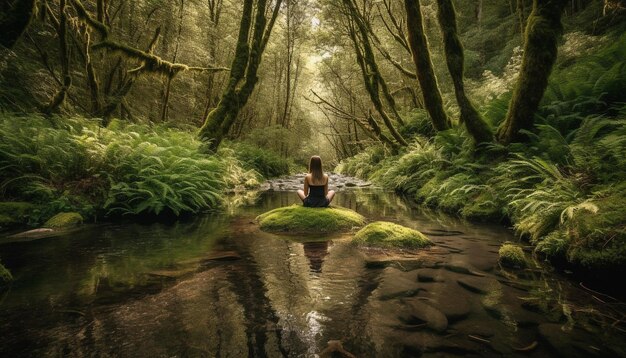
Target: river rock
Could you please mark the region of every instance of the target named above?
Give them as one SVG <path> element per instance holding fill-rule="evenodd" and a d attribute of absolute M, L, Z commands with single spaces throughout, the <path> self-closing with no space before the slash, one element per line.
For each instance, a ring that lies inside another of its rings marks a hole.
<path fill-rule="evenodd" d="M 386 267 L 384 270 L 382 279 L 376 291 L 378 298 L 383 301 L 401 297 L 412 297 L 417 295 L 421 289 L 419 288 L 415 278 L 416 276 L 415 272 L 404 272 L 392 267 Z"/>
<path fill-rule="evenodd" d="M 427 332 L 413 332 L 402 337 L 400 341 L 403 348 L 401 354 L 404 357 L 423 357 L 430 356 L 429 353 L 436 357 L 446 356 L 469 355 L 474 355 L 479 354 L 481 347 L 477 344 L 462 337 L 453 336 L 451 337 L 444 337 Z"/>
<path fill-rule="evenodd" d="M 404 300 L 407 308 L 397 317 L 403 322 L 407 324 L 414 325 L 425 323 L 428 328 L 438 333 L 443 333 L 446 329 L 448 325 L 448 321 L 445 315 L 441 311 L 419 299 L 413 298 Z"/>
<path fill-rule="evenodd" d="M 402 226 L 394 223 L 382 221 L 377 221 L 367 225 L 356 233 L 354 237 L 353 242 L 361 246 L 391 248 L 400 248 L 417 249 L 427 247 L 433 244 L 430 239 L 418 231 L 413 229 Z"/>
<path fill-rule="evenodd" d="M 496 285 L 500 285 L 496 280 L 492 279 L 476 277 L 463 277 L 458 279 L 457 278 L 457 283 L 462 287 L 469 291 L 474 293 L 485 294 Z"/>
<path fill-rule="evenodd" d="M 445 282 L 445 279 L 442 277 L 441 270 L 436 269 L 424 268 L 417 271 L 417 278 L 419 282 L 427 283 L 432 282 Z"/>
<path fill-rule="evenodd" d="M 255 220 L 259 222 L 261 230 L 269 232 L 308 233 L 323 233 L 348 231 L 356 227 L 362 227 L 365 223 L 365 218 L 357 212 L 346 208 L 338 207 L 316 208 L 310 208 L 299 205 L 293 205 L 275 209 L 258 216 Z"/>
<path fill-rule="evenodd" d="M 425 302 L 435 307 L 444 314 L 449 322 L 455 322 L 466 318 L 470 314 L 471 310 L 470 304 L 471 298 L 464 290 L 453 287 L 455 286 L 447 287 L 440 285 L 444 288 L 440 290 L 433 289 L 429 290 L 430 294 Z"/>
<path fill-rule="evenodd" d="M 601 346 L 593 343 L 591 334 L 575 328 L 571 330 L 564 330 L 562 325 L 553 323 L 546 323 L 539 325 L 538 331 L 541 338 L 553 352 L 562 357 L 587 357 L 591 356 L 604 357 L 612 356 L 612 352 L 608 352 L 606 347 Z M 602 350 L 599 350 L 591 348 L 592 345 L 597 348 L 602 347 Z"/>
<path fill-rule="evenodd" d="M 79 225 L 83 222 L 83 217 L 79 213 L 73 212 L 63 212 L 55 215 L 45 222 L 43 226 L 45 228 L 67 228 Z"/>

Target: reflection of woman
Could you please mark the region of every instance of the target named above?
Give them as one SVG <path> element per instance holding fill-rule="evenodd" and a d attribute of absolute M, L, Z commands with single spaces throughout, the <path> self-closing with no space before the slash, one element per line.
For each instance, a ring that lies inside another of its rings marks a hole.
<path fill-rule="evenodd" d="M 309 174 L 307 174 L 304 180 L 304 190 L 298 190 L 297 192 L 305 207 L 327 207 L 334 197 L 335 193 L 334 191 L 328 189 L 328 182 L 329 178 L 328 175 L 324 174 L 322 168 L 322 162 L 320 156 L 312 156 L 309 165 Z"/>

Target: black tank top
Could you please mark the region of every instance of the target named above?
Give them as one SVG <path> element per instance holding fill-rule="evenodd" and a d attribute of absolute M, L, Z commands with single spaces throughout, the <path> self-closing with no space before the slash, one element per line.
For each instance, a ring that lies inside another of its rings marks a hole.
<path fill-rule="evenodd" d="M 309 184 L 309 192 L 308 196 L 304 199 L 304 206 L 309 207 L 327 207 L 329 204 L 328 200 L 327 200 L 324 188 L 325 188 L 325 185 L 313 185 Z"/>

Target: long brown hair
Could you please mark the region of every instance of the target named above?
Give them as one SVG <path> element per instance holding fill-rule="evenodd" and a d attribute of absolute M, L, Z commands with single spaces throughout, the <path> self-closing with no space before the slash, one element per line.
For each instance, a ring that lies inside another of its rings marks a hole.
<path fill-rule="evenodd" d="M 311 173 L 312 177 L 312 183 L 323 183 L 324 181 L 324 177 L 321 158 L 318 156 L 313 156 L 310 158 L 309 167 L 309 173 Z"/>

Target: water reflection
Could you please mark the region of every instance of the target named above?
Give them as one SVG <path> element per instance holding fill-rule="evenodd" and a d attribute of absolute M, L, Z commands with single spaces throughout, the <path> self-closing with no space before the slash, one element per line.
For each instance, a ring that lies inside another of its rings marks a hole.
<path fill-rule="evenodd" d="M 275 192 L 251 196 L 248 207 L 231 208 L 230 214 L 199 217 L 185 222 L 143 225 L 136 224 L 96 226 L 62 237 L 25 242 L 4 242 L 0 247 L 4 263 L 11 269 L 18 281 L 0 296 L 0 356 L 9 356 L 257 356 L 311 356 L 340 347 L 359 357 L 439 355 L 513 356 L 517 355 L 548 356 L 624 355 L 624 344 L 620 334 L 623 306 L 600 303 L 578 286 L 537 265 L 525 271 L 509 272 L 497 267 L 497 249 L 502 241 L 513 239 L 509 231 L 497 226 L 475 225 L 413 207 L 393 194 L 366 190 L 337 194 L 336 204 L 357 210 L 372 220 L 391 220 L 426 232 L 437 245 L 426 257 L 386 257 L 380 253 L 364 251 L 349 244 L 350 234 L 321 237 L 289 237 L 260 232 L 253 222 L 255 216 L 274 207 L 294 204 L 299 200 L 293 193 Z"/>

